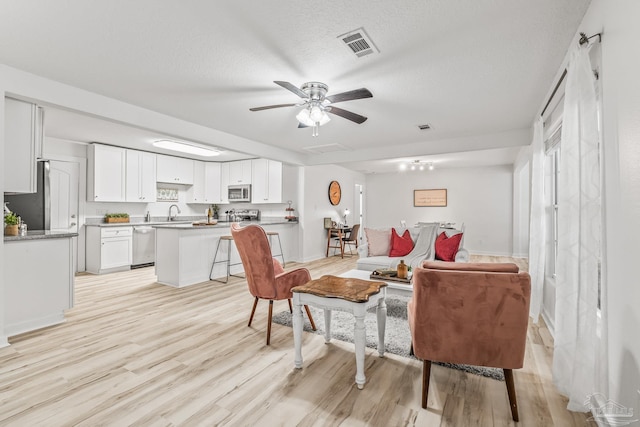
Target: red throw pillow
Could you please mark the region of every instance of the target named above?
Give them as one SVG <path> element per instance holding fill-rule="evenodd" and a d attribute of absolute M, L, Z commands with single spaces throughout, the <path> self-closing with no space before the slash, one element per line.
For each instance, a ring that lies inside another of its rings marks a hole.
<path fill-rule="evenodd" d="M 438 260 L 453 262 L 457 253 L 463 233 L 458 233 L 448 238 L 443 231 L 437 238 L 435 242 L 435 258 Z"/>
<path fill-rule="evenodd" d="M 389 254 L 390 257 L 399 257 L 404 256 L 410 253 L 413 249 L 414 245 L 410 235 L 409 230 L 405 230 L 402 236 L 398 235 L 394 228 L 392 228 L 391 239 L 391 248 Z"/>

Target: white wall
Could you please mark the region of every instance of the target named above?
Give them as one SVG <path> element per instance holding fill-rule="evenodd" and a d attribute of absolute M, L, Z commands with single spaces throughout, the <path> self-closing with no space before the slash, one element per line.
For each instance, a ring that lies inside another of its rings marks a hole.
<path fill-rule="evenodd" d="M 371 227 L 399 226 L 402 219 L 409 225 L 422 221 L 455 222 L 458 227 L 464 222 L 466 228 L 464 246 L 472 253 L 512 256 L 513 242 L 513 174 L 511 165 L 488 167 L 437 169 L 430 171 L 408 171 L 397 173 L 367 175 L 365 194 L 366 226 Z M 447 207 L 413 207 L 413 193 L 414 189 L 447 189 Z"/>
<path fill-rule="evenodd" d="M 300 180 L 305 183 L 301 188 L 301 193 L 299 197 L 303 202 L 300 210 L 301 224 L 300 233 L 302 253 L 302 260 L 306 262 L 325 257 L 327 242 L 327 233 L 324 227 L 323 218 L 330 217 L 337 222 L 342 220 L 343 211 L 347 208 L 352 212 L 356 212 L 357 196 L 355 189 L 356 184 L 365 184 L 365 175 L 334 165 L 325 165 L 321 166 L 301 167 Z M 328 186 L 333 179 L 340 183 L 342 191 L 342 199 L 338 206 L 331 205 L 328 198 Z M 349 216 L 347 220 L 349 224 L 353 224 L 353 217 Z"/>
<path fill-rule="evenodd" d="M 5 288 L 6 284 L 4 282 L 4 242 L 2 238 L 0 241 L 0 347 L 8 346 L 7 338 L 4 334 L 5 327 L 4 323 L 5 313 Z M 4 165 L 4 149 L 5 145 L 4 136 L 4 96 L 5 92 L 2 83 L 2 79 L 0 79 L 0 98 L 3 102 L 0 102 L 0 165 Z M 0 201 L 4 204 L 4 173 L 0 173 Z M 4 228 L 4 220 L 3 222 L 3 230 Z"/>
<path fill-rule="evenodd" d="M 582 30 L 590 33 L 603 30 L 602 55 L 604 141 L 604 179 L 605 243 L 604 274 L 608 300 L 606 304 L 608 320 L 609 360 L 609 388 L 610 398 L 634 410 L 635 419 L 640 411 L 640 297 L 640 287 L 637 267 L 640 256 L 640 151 L 640 85 L 637 80 L 640 73 L 640 58 L 638 47 L 640 36 L 640 2 L 633 0 L 620 0 L 614 1 L 594 0 L 591 7 L 594 11 L 592 20 L 586 22 Z"/>

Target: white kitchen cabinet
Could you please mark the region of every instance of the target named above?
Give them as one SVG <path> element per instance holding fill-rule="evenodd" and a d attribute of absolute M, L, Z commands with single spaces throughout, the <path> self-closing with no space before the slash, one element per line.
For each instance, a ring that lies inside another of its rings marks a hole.
<path fill-rule="evenodd" d="M 281 162 L 265 159 L 255 159 L 251 161 L 252 163 L 252 175 L 253 179 L 252 190 L 252 203 L 256 204 L 267 203 L 282 203 L 283 173 L 283 166 Z"/>
<path fill-rule="evenodd" d="M 136 202 L 151 203 L 156 201 L 156 154 L 150 153 L 126 149 L 126 202 Z"/>
<path fill-rule="evenodd" d="M 212 162 L 206 162 L 194 161 L 194 181 L 193 185 L 188 192 L 187 199 L 189 203 L 201 203 L 216 204 L 221 203 L 221 167 L 220 163 Z"/>
<path fill-rule="evenodd" d="M 10 98 L 5 98 L 5 148 L 4 171 L 5 192 L 26 193 L 35 193 L 37 189 L 37 171 L 36 162 L 42 155 L 44 115 L 43 109 L 34 104 Z"/>
<path fill-rule="evenodd" d="M 240 161 L 228 162 L 229 166 L 229 185 L 252 184 L 252 160 L 242 160 Z"/>
<path fill-rule="evenodd" d="M 87 192 L 87 201 L 104 202 L 122 202 L 126 201 L 126 149 L 119 147 L 97 144 L 89 144 L 88 149 Z"/>
<path fill-rule="evenodd" d="M 64 322 L 64 311 L 74 306 L 74 280 L 73 245 L 71 236 L 58 238 L 34 239 L 5 241 L 3 254 L 4 262 L 3 278 L 4 282 L 4 336 L 12 336 L 18 334 Z"/>
<path fill-rule="evenodd" d="M 221 188 L 220 184 L 221 180 L 221 167 L 220 163 L 209 162 L 205 164 L 205 201 L 208 203 L 219 203 L 221 198 Z"/>
<path fill-rule="evenodd" d="M 194 182 L 192 186 L 187 193 L 187 199 L 189 203 L 205 203 L 205 162 L 199 161 L 194 161 Z"/>
<path fill-rule="evenodd" d="M 228 195 L 229 180 L 230 162 L 226 162 L 221 164 L 220 183 L 220 199 L 219 203 L 224 204 L 229 204 Z"/>
<path fill-rule="evenodd" d="M 157 155 L 157 182 L 190 185 L 194 184 L 194 160 L 164 155 Z"/>
<path fill-rule="evenodd" d="M 132 237 L 133 231 L 131 226 L 114 226 L 110 227 L 88 226 L 86 232 L 86 269 L 89 273 L 99 274 L 130 269 L 132 262 Z"/>

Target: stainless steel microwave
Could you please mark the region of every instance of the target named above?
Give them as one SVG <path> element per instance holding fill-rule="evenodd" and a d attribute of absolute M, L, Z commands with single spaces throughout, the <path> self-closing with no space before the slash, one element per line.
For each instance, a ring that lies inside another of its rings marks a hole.
<path fill-rule="evenodd" d="M 251 184 L 246 184 L 244 185 L 232 185 L 228 187 L 228 198 L 229 202 L 251 202 Z"/>

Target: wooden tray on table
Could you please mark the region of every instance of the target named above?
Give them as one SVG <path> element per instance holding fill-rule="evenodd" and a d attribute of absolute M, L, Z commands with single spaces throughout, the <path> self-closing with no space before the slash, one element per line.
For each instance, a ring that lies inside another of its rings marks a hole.
<path fill-rule="evenodd" d="M 389 281 L 407 284 L 411 284 L 411 277 L 404 279 L 397 277 L 397 272 L 394 270 L 375 270 L 370 274 L 370 279 L 374 280 L 383 281 Z"/>

